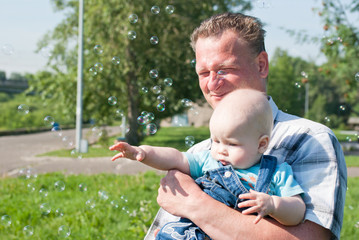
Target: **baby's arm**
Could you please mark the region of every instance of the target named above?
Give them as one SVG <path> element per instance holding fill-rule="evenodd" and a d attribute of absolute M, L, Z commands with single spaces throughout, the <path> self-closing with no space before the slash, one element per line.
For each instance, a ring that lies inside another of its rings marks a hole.
<path fill-rule="evenodd" d="M 264 216 L 268 215 L 275 219 L 280 223 L 287 226 L 300 224 L 299 223 L 303 220 L 305 212 L 305 204 L 301 197 L 298 195 L 287 197 L 271 196 L 267 194 L 250 190 L 250 193 L 246 193 L 239 196 L 239 198 L 244 199 L 250 199 L 240 203 L 238 205 L 239 208 L 250 207 L 241 213 L 245 215 L 256 212 L 258 213 L 257 217 L 253 223 L 258 223 Z"/>
<path fill-rule="evenodd" d="M 125 142 L 119 142 L 109 148 L 111 151 L 116 150 L 120 152 L 113 157 L 112 156 L 112 161 L 122 157 L 127 158 L 134 160 L 140 161 L 145 164 L 154 168 L 161 170 L 165 170 L 176 169 L 186 174 L 190 175 L 189 165 L 187 159 L 183 153 L 174 148 L 164 147 L 155 147 L 146 145 L 142 145 L 138 147 L 131 145 Z"/>

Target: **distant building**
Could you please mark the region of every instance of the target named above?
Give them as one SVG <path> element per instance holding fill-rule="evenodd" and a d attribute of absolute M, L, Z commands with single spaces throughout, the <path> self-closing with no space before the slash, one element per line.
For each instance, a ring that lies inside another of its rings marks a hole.
<path fill-rule="evenodd" d="M 347 123 L 350 128 L 355 130 L 358 131 L 359 131 L 359 117 L 349 117 L 348 121 Z"/>
<path fill-rule="evenodd" d="M 0 82 L 0 92 L 11 93 L 20 93 L 24 91 L 28 88 L 28 81 L 26 80 L 3 80 L 1 81 Z"/>

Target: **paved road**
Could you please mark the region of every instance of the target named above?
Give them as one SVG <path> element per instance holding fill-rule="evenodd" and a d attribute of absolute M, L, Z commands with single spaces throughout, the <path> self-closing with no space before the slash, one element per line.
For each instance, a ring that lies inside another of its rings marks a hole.
<path fill-rule="evenodd" d="M 59 149 L 68 148 L 68 143 L 75 140 L 75 130 L 63 130 L 61 138 L 58 134 L 50 131 L 40 133 L 12 136 L 6 136 L 0 137 L 0 177 L 11 176 L 18 174 L 19 170 L 25 168 L 31 168 L 37 173 L 42 173 L 58 171 L 64 172 L 68 174 L 78 174 L 82 173 L 87 174 L 105 173 L 128 174 L 134 174 L 152 169 L 140 163 L 126 159 L 122 159 L 115 162 L 111 162 L 110 157 L 98 158 L 80 158 L 76 157 L 70 158 L 46 157 L 36 157 L 36 155 Z M 83 129 L 83 136 L 89 136 L 87 139 L 91 142 L 96 138 L 95 133 L 90 129 Z M 359 168 L 348 168 L 348 176 L 359 176 Z M 121 129 L 118 127 L 107 128 L 110 135 L 114 135 L 119 134 Z M 67 142 L 61 139 L 66 136 Z"/>
<path fill-rule="evenodd" d="M 150 168 L 142 164 L 126 159 L 122 159 L 113 163 L 109 157 L 99 158 L 80 158 L 75 156 L 71 158 L 45 157 L 36 157 L 36 155 L 59 149 L 68 148 L 71 141 L 75 143 L 75 130 L 62 130 L 62 136 L 56 133 L 50 131 L 32 134 L 9 136 L 4 136 L 0 137 L 0 177 L 11 176 L 17 175 L 22 168 L 32 168 L 35 173 L 42 173 L 58 171 L 64 172 L 70 174 L 77 174 L 81 173 L 88 174 L 102 173 L 133 174 L 140 172 L 149 170 Z M 83 129 L 83 139 L 87 135 L 90 142 L 96 139 L 96 131 L 94 132 L 90 129 Z M 107 129 L 110 135 L 115 135 L 120 133 L 120 127 L 112 127 Z M 63 141 L 65 135 L 67 140 Z"/>

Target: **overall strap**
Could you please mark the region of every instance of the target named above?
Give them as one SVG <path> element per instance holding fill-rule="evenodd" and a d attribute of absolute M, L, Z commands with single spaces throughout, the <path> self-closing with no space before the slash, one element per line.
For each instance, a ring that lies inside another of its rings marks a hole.
<path fill-rule="evenodd" d="M 263 155 L 261 159 L 259 172 L 257 180 L 254 191 L 266 193 L 268 192 L 272 177 L 275 171 L 277 164 L 277 158 L 273 156 L 267 155 Z"/>

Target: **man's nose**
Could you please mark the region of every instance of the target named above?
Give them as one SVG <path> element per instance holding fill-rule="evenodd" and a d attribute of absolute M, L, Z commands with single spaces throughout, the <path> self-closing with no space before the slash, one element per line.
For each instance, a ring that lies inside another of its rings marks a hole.
<path fill-rule="evenodd" d="M 224 77 L 217 73 L 218 72 L 212 71 L 211 72 L 209 78 L 210 78 L 208 82 L 208 88 L 210 91 L 214 91 L 217 90 L 223 85 L 224 81 Z"/>

